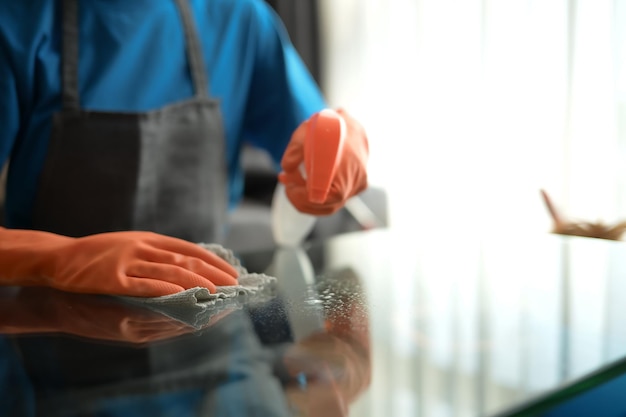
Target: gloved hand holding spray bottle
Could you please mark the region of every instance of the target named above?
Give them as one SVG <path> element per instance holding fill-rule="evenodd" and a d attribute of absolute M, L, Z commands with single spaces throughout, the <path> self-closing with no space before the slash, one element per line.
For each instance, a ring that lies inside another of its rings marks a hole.
<path fill-rule="evenodd" d="M 276 189 L 272 205 L 272 223 L 275 242 L 281 246 L 290 246 L 299 245 L 313 228 L 317 216 L 332 214 L 341 208 L 349 198 L 363 191 L 367 186 L 367 172 L 366 167 L 369 150 L 367 137 L 361 125 L 343 110 L 323 109 L 299 126 L 294 133 L 281 162 L 283 171 L 279 176 L 280 183 Z"/>

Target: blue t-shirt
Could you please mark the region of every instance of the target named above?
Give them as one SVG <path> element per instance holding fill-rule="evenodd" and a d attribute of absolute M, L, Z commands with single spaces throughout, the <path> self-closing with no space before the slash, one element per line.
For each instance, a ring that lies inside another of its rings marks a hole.
<path fill-rule="evenodd" d="M 209 94 L 220 100 L 225 126 L 231 208 L 236 205 L 242 194 L 242 174 L 238 159 L 241 147 L 246 142 L 267 150 L 278 164 L 293 131 L 303 120 L 326 106 L 323 96 L 291 43 L 281 22 L 271 8 L 262 0 L 189 0 L 197 26 L 209 79 Z M 79 0 L 79 86 L 82 108 L 97 111 L 148 111 L 191 97 L 193 92 L 186 54 L 182 22 L 174 0 Z M 5 212 L 5 226 L 15 228 L 30 228 L 33 205 L 50 136 L 52 114 L 61 108 L 61 75 L 60 61 L 62 0 L 0 0 L 0 166 L 10 159 Z"/>

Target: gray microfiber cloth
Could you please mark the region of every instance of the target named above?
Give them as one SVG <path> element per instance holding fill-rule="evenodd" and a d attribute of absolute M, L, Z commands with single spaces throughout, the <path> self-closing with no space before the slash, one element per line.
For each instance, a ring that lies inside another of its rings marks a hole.
<path fill-rule="evenodd" d="M 242 265 L 234 253 L 218 244 L 211 244 L 199 243 L 200 246 L 216 254 L 229 263 L 239 272 L 238 285 L 234 286 L 218 286 L 215 294 L 211 294 L 208 289 L 201 287 L 196 287 L 174 294 L 165 296 L 148 298 L 138 297 L 118 297 L 124 301 L 136 305 L 146 307 L 197 328 L 205 327 L 214 318 L 225 313 L 229 310 L 240 309 L 247 304 L 267 301 L 276 295 L 276 278 L 264 274 L 250 273 Z"/>

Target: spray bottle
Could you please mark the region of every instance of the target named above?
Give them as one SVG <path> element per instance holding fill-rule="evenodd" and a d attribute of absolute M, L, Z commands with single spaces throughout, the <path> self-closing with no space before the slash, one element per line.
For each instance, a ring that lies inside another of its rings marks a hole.
<path fill-rule="evenodd" d="M 346 132 L 345 121 L 338 113 L 330 109 L 324 109 L 311 117 L 304 141 L 304 164 L 300 165 L 301 174 L 306 181 L 306 185 L 309 201 L 316 203 L 323 203 L 326 199 L 342 154 Z M 278 183 L 273 197 L 272 208 L 272 227 L 275 242 L 280 246 L 299 246 L 312 229 L 316 220 L 315 216 L 299 212 L 291 203 L 286 195 L 284 184 Z"/>

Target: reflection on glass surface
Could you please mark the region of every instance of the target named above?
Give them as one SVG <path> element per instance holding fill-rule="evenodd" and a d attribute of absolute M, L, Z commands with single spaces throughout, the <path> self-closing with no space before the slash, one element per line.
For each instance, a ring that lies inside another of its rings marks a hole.
<path fill-rule="evenodd" d="M 312 416 L 458 416 L 463 417 L 494 416 L 529 404 L 615 361 L 626 358 L 626 303 L 626 248 L 623 243 L 543 234 L 529 240 L 467 236 L 421 239 L 386 229 L 340 236 L 305 248 L 238 254 L 250 271 L 267 272 L 279 279 L 274 298 L 244 303 L 215 313 L 203 329 L 194 329 L 179 321 L 106 298 L 47 293 L 42 290 L 2 291 L 0 307 L 0 415 L 161 415 Z"/>
<path fill-rule="evenodd" d="M 491 416 L 500 411 L 525 402 L 626 355 L 626 345 L 623 324 L 626 320 L 626 306 L 621 300 L 626 288 L 626 249 L 623 244 L 592 239 L 538 235 L 528 240 L 506 237 L 465 236 L 425 239 L 400 233 L 378 235 L 375 243 L 352 236 L 331 244 L 341 253 L 335 253 L 336 262 L 352 262 L 359 266 L 367 285 L 371 319 L 373 378 L 369 393 L 354 406 L 355 416 L 381 416 L 388 410 L 395 416 Z"/>
<path fill-rule="evenodd" d="M 242 302 L 239 308 L 219 308 L 202 329 L 197 329 L 154 311 L 128 305 L 109 297 L 70 294 L 48 289 L 2 289 L 0 301 L 0 379 L 0 415 L 93 416 L 270 416 L 311 415 L 348 416 L 350 405 L 367 387 L 371 379 L 367 312 L 358 276 L 350 269 L 330 270 L 316 280 L 311 262 L 305 252 L 277 252 L 272 266 L 280 275 L 277 297 L 260 302 Z"/>

